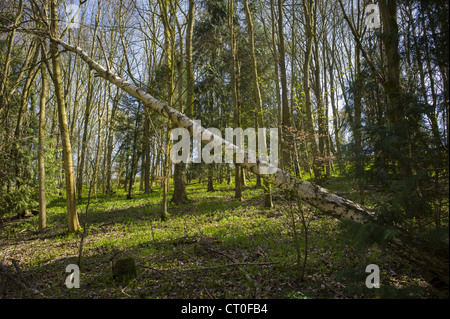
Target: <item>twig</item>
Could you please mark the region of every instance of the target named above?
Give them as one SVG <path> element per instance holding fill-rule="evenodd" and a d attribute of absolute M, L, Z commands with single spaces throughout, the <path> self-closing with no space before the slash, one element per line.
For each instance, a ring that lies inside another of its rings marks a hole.
<path fill-rule="evenodd" d="M 22 271 L 19 266 L 17 260 L 13 259 L 10 259 L 11 262 L 14 266 L 17 272 L 20 276 L 22 273 Z"/>
<path fill-rule="evenodd" d="M 111 221 L 111 222 L 104 223 L 98 226 L 101 227 L 106 227 L 104 226 L 114 225 L 115 223 L 115 221 Z"/>
<path fill-rule="evenodd" d="M 66 255 L 68 256 L 64 256 L 60 257 L 50 260 L 40 266 L 44 266 L 56 261 L 59 261 L 71 258 L 74 258 L 78 256 L 76 255 Z"/>
<path fill-rule="evenodd" d="M 215 297 L 210 294 L 208 290 L 203 283 L 202 286 L 205 290 L 208 295 L 211 299 L 215 299 Z"/>
<path fill-rule="evenodd" d="M 206 270 L 222 268 L 233 267 L 238 266 L 236 267 L 247 266 L 266 266 L 270 265 L 279 264 L 279 262 L 258 262 L 250 263 L 239 262 L 235 263 L 224 264 L 213 266 L 198 267 L 179 269 L 162 269 L 156 268 L 149 266 L 139 265 L 140 267 L 160 272 L 169 271 L 189 271 Z"/>
<path fill-rule="evenodd" d="M 198 262 L 198 259 L 186 253 L 184 250 L 177 248 L 179 251 L 188 257 Z"/>
<path fill-rule="evenodd" d="M 225 264 L 214 266 L 207 266 L 203 267 L 191 268 L 185 269 L 188 270 L 194 270 L 192 271 L 199 270 L 205 270 L 230 267 L 238 266 L 236 267 L 247 266 L 261 266 L 277 264 L 280 262 L 258 262 L 252 263 L 236 262 L 238 263 L 233 263 Z"/>

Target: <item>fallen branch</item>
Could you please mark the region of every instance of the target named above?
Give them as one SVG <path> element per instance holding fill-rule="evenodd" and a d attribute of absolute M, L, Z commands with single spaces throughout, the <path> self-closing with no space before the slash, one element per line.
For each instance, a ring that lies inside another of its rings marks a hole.
<path fill-rule="evenodd" d="M 75 258 L 79 256 L 77 255 L 66 255 L 68 256 L 63 256 L 50 260 L 40 266 L 45 266 L 49 264 L 54 262 L 63 260 L 71 258 Z"/>
<path fill-rule="evenodd" d="M 237 267 L 244 266 L 264 266 L 277 264 L 280 262 L 259 262 L 249 263 L 241 262 L 238 262 L 234 263 L 224 264 L 213 266 L 209 266 L 192 268 L 185 269 L 191 271 L 201 270 L 205 270 L 221 268 L 225 268 L 239 266 Z"/>
<path fill-rule="evenodd" d="M 164 269 L 156 268 L 149 266 L 139 265 L 140 267 L 153 270 L 156 271 L 162 272 L 169 271 L 191 271 L 208 270 L 222 268 L 234 267 L 249 266 L 267 266 L 277 264 L 279 264 L 279 262 L 253 262 L 248 263 L 242 262 L 237 262 L 235 263 L 230 263 L 213 266 L 196 267 L 188 268 L 180 268 Z"/>

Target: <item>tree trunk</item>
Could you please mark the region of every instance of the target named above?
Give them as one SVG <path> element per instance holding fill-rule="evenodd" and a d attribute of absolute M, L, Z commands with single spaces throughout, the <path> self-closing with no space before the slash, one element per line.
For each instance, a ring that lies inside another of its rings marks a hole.
<path fill-rule="evenodd" d="M 318 46 L 318 38 L 316 35 L 314 38 L 314 59 L 315 63 L 314 74 L 314 81 L 313 88 L 317 106 L 318 137 L 318 148 L 317 169 L 319 173 L 319 177 L 316 176 L 316 181 L 322 181 L 324 169 L 325 159 L 325 120 L 326 122 L 324 111 L 324 103 L 321 85 L 319 53 Z"/>
<path fill-rule="evenodd" d="M 44 63 L 41 63 L 41 72 L 42 84 L 40 102 L 39 125 L 39 138 L 38 161 L 38 171 L 39 193 L 39 219 L 38 223 L 40 232 L 41 231 L 46 228 L 46 200 L 45 177 L 45 135 L 46 97 L 48 88 L 47 73 Z M 45 47 L 43 44 L 41 47 L 41 58 L 45 60 Z"/>
<path fill-rule="evenodd" d="M 111 195 L 113 191 L 112 176 L 112 157 L 113 147 L 114 133 L 113 124 L 115 120 L 115 115 L 119 99 L 119 89 L 113 101 L 111 115 L 108 127 L 107 149 L 106 154 L 106 194 Z M 118 175 L 118 176 L 120 180 L 120 175 Z"/>
<path fill-rule="evenodd" d="M 321 178 L 320 171 L 317 164 L 319 154 L 315 129 L 314 119 L 312 105 L 311 90 L 309 77 L 310 75 L 310 65 L 313 48 L 314 26 L 313 15 L 314 5 L 311 0 L 303 0 L 303 5 L 306 24 L 305 28 L 306 36 L 306 47 L 305 58 L 303 66 L 303 88 L 305 92 L 306 129 L 306 131 L 309 151 L 312 155 L 313 159 L 313 169 L 316 181 Z"/>
<path fill-rule="evenodd" d="M 187 27 L 186 42 L 186 72 L 187 80 L 186 78 L 187 91 L 186 110 L 185 114 L 192 119 L 194 112 L 194 84 L 195 82 L 193 68 L 193 47 L 192 43 L 193 39 L 193 34 L 195 15 L 195 0 L 189 0 L 188 23 Z"/>
<path fill-rule="evenodd" d="M 170 19 L 174 16 L 172 0 L 159 0 L 160 11 L 162 12 L 161 16 L 164 27 L 164 46 L 166 63 L 165 67 L 167 72 L 166 75 L 166 79 L 167 101 L 169 105 L 173 105 L 174 99 L 174 41 L 173 36 L 174 32 L 172 28 Z M 169 156 L 170 144 L 169 132 L 171 125 L 170 117 L 167 122 L 167 127 L 166 125 L 164 135 L 165 151 L 163 173 L 163 208 L 161 214 L 161 220 L 167 219 L 167 195 L 169 188 L 169 163 L 170 161 Z"/>
<path fill-rule="evenodd" d="M 278 34 L 279 60 L 279 64 L 281 87 L 282 116 L 281 120 L 282 126 L 282 140 L 284 139 L 284 143 L 282 153 L 282 161 L 284 169 L 287 169 L 291 167 L 291 152 L 293 152 L 292 141 L 292 134 L 290 130 L 291 126 L 290 120 L 289 103 L 288 97 L 287 78 L 286 67 L 285 54 L 284 33 L 283 29 L 284 25 L 283 20 L 283 0 L 278 0 Z"/>
<path fill-rule="evenodd" d="M 83 133 L 81 147 L 81 155 L 78 159 L 77 178 L 76 186 L 78 198 L 80 201 L 82 198 L 83 178 L 83 174 L 85 163 L 87 145 L 88 141 L 89 127 L 90 114 L 93 95 L 93 70 L 90 69 L 88 72 L 87 89 L 86 103 L 83 124 Z M 96 17 L 96 19 L 93 36 L 92 37 L 91 58 L 93 58 L 95 50 L 95 46 L 97 38 L 97 33 L 99 21 L 101 10 L 100 4 L 98 10 Z"/>
<path fill-rule="evenodd" d="M 208 177 L 207 188 L 207 192 L 214 192 L 213 175 L 214 164 L 212 163 L 208 164 L 207 163 L 208 169 Z"/>
<path fill-rule="evenodd" d="M 329 177 L 333 168 L 331 156 L 331 150 L 332 146 L 331 143 L 331 139 L 329 129 L 329 109 L 328 98 L 329 94 L 328 85 L 327 75 L 326 52 L 326 46 L 325 42 L 327 37 L 323 36 L 322 51 L 323 75 L 323 87 L 324 95 L 323 99 L 324 103 L 324 124 L 325 144 L 326 154 L 325 152 L 326 170 L 326 176 Z"/>
<path fill-rule="evenodd" d="M 255 96 L 254 97 L 257 108 L 257 114 L 256 118 L 257 122 L 256 128 L 256 132 L 258 132 L 258 126 L 264 127 L 263 112 L 262 100 L 261 93 L 259 85 L 259 81 L 257 65 L 255 50 L 255 46 L 253 26 L 252 20 L 251 13 L 248 6 L 248 0 L 244 0 L 244 4 L 245 12 L 247 20 L 247 24 L 249 37 L 250 49 L 251 62 L 251 66 L 253 78 L 253 87 Z M 272 197 L 271 190 L 271 185 L 265 179 L 264 186 L 264 207 L 273 207 Z M 265 146 L 265 150 L 267 150 L 267 142 L 264 134 L 264 138 L 262 142 Z M 257 182 L 257 186 L 261 186 L 260 176 L 258 176 Z"/>
<path fill-rule="evenodd" d="M 169 130 L 168 126 L 170 125 L 170 121 L 167 121 L 164 133 L 165 146 L 164 144 L 165 149 L 164 160 L 162 170 L 163 170 L 162 175 L 162 193 L 163 197 L 162 204 L 162 210 L 160 215 L 160 219 L 163 221 L 167 220 L 168 214 L 168 210 L 167 212 L 168 206 L 168 201 L 167 197 L 169 186 L 168 188 L 169 172 L 169 144 L 168 146 L 169 140 Z"/>
<path fill-rule="evenodd" d="M 334 80 L 335 78 L 334 73 L 335 65 L 336 39 L 335 41 L 336 36 L 333 32 L 333 37 L 332 49 L 327 44 L 327 61 L 330 80 L 330 95 L 331 105 L 333 116 L 333 120 L 334 138 L 335 142 L 337 159 L 339 168 L 339 172 L 341 175 L 344 171 L 344 167 L 342 162 L 341 153 L 341 143 L 339 133 L 340 129 L 340 125 L 339 116 L 337 109 L 336 102 L 337 97 L 335 84 Z M 330 54 L 332 57 L 330 60 Z"/>
<path fill-rule="evenodd" d="M 184 203 L 187 199 L 186 190 L 186 162 L 182 162 L 174 164 L 174 168 L 173 177 L 174 187 L 173 196 L 171 201 L 176 204 L 180 204 Z M 179 53 L 177 59 L 178 79 L 177 83 L 178 91 L 178 95 L 179 111 L 183 114 L 183 50 L 182 33 L 180 25 L 177 23 L 179 31 L 179 35 L 180 41 L 178 42 L 179 48 Z M 188 23 L 193 23 L 193 21 L 189 21 Z"/>
<path fill-rule="evenodd" d="M 152 192 L 150 181 L 151 158 L 150 157 L 150 115 L 147 108 L 145 108 L 144 113 L 144 144 L 143 151 L 145 160 L 143 164 L 143 176 L 140 177 L 143 178 L 144 186 L 144 194 L 148 194 Z"/>
<path fill-rule="evenodd" d="M 32 45 L 33 49 L 30 53 L 33 52 L 33 57 L 22 93 L 21 98 L 16 125 L 14 133 L 14 139 L 15 143 L 13 143 L 12 156 L 14 158 L 14 162 L 16 181 L 16 188 L 24 182 L 21 182 L 27 178 L 23 175 L 24 167 L 24 159 L 19 149 L 20 147 L 18 141 L 20 142 L 22 134 L 22 126 L 25 115 L 28 109 L 27 106 L 29 102 L 29 97 L 34 95 L 31 94 L 33 87 L 33 83 L 37 75 L 40 71 L 39 67 L 36 71 L 35 67 L 37 63 L 39 52 L 35 40 Z"/>
<path fill-rule="evenodd" d="M 9 37 L 8 42 L 8 46 L 5 58 L 5 64 L 3 72 L 0 75 L 1 78 L 0 83 L 0 112 L 5 109 L 3 105 L 5 101 L 4 98 L 7 97 L 5 93 L 7 90 L 6 84 L 8 80 L 10 71 L 10 65 L 12 60 L 11 57 L 13 50 L 15 35 L 17 29 L 13 28 Z M 23 4 L 23 0 L 19 0 L 19 9 L 13 25 L 16 26 L 19 22 L 22 16 Z"/>
<path fill-rule="evenodd" d="M 390 125 L 394 126 L 399 124 L 403 120 L 404 114 L 404 107 L 400 100 L 400 96 L 402 92 L 401 81 L 400 68 L 399 37 L 397 19 L 397 0 L 384 0 L 379 2 L 380 16 L 382 21 L 383 31 L 382 40 L 385 57 L 383 62 L 386 76 L 383 86 L 388 100 L 388 110 L 387 115 Z"/>
<path fill-rule="evenodd" d="M 233 19 L 234 13 L 233 4 L 233 0 L 228 0 L 228 26 L 230 34 L 231 60 L 231 85 L 233 108 L 234 127 L 240 127 L 240 115 L 237 96 L 236 77 L 236 52 L 235 43 L 234 26 Z M 238 200 L 242 200 L 242 184 L 241 168 L 235 165 L 235 196 Z M 236 144 L 236 136 L 234 141 Z"/>
<path fill-rule="evenodd" d="M 282 136 L 282 109 L 280 89 L 279 78 L 279 67 L 277 47 L 276 40 L 276 28 L 275 15 L 274 0 L 270 0 L 271 23 L 272 45 L 272 50 L 274 62 L 275 80 L 276 99 L 277 103 L 277 118 L 278 132 L 279 136 Z M 281 150 L 279 147 L 279 155 Z M 264 20 L 263 21 L 264 24 Z"/>
<path fill-rule="evenodd" d="M 69 232 L 75 232 L 79 230 L 80 226 L 78 218 L 77 209 L 75 189 L 75 182 L 74 169 L 70 139 L 67 122 L 66 112 L 64 98 L 64 94 L 62 88 L 62 78 L 61 73 L 59 52 L 57 42 L 52 41 L 50 45 L 50 51 L 52 56 L 53 72 L 53 78 L 55 89 L 55 95 L 58 107 L 58 115 L 63 151 L 64 167 L 66 190 L 68 217 L 68 226 Z M 53 38 L 56 38 L 58 33 L 58 23 L 57 0 L 51 0 L 51 34 Z"/>
<path fill-rule="evenodd" d="M 193 63 L 192 59 L 193 53 L 193 48 L 192 44 L 194 23 L 195 18 L 194 14 L 195 10 L 195 4 L 194 0 L 189 0 L 189 4 L 186 40 L 186 69 L 187 77 L 186 81 L 187 89 L 186 113 L 188 117 L 193 117 L 194 97 L 194 82 Z M 180 162 L 182 163 L 175 164 L 174 179 L 174 192 L 172 200 L 175 203 L 180 204 L 185 202 L 188 200 L 186 192 L 186 163 Z M 181 78 L 181 71 L 179 75 Z M 181 106 L 179 110 L 182 110 Z M 181 88 L 181 83 L 179 85 Z M 181 95 L 180 100 L 181 102 Z"/>
<path fill-rule="evenodd" d="M 94 161 L 94 166 L 93 171 L 95 172 L 92 177 L 92 194 L 97 194 L 98 180 L 98 171 L 100 159 L 100 152 L 102 140 L 102 132 L 101 134 L 102 126 L 102 117 L 99 117 L 98 137 L 96 149 L 96 153 Z"/>

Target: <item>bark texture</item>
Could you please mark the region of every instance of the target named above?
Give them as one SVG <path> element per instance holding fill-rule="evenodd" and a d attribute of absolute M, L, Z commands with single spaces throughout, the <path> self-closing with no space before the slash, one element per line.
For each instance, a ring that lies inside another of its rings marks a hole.
<path fill-rule="evenodd" d="M 58 107 L 58 114 L 63 153 L 67 202 L 68 218 L 68 224 L 69 232 L 73 232 L 77 231 L 81 228 L 78 219 L 76 199 L 75 188 L 75 184 L 74 165 L 72 155 L 72 151 L 68 127 L 64 96 L 60 63 L 59 51 L 56 43 L 52 41 L 50 45 L 50 52 L 52 57 L 53 71 L 53 77 L 55 89 L 55 95 Z M 52 27 L 52 36 L 56 35 L 58 30 L 57 9 L 56 0 L 51 1 Z"/>

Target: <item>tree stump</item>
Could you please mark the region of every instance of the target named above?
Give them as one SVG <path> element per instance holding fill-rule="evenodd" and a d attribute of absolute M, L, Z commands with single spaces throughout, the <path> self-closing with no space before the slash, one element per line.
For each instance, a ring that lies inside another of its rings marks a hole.
<path fill-rule="evenodd" d="M 124 282 L 132 279 L 136 277 L 137 271 L 136 273 L 136 268 L 135 259 L 131 257 L 128 257 L 119 259 L 112 261 L 112 272 L 113 278 L 119 282 Z"/>

